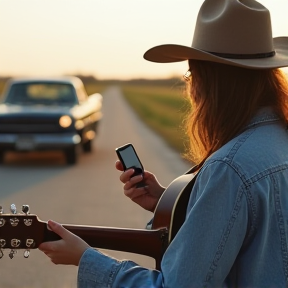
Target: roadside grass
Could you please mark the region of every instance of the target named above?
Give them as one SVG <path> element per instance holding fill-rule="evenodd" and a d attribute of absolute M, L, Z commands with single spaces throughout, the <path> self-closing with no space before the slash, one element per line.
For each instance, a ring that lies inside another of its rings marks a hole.
<path fill-rule="evenodd" d="M 183 130 L 183 117 L 188 108 L 188 104 L 186 99 L 184 96 L 184 83 L 173 86 L 137 85 L 130 85 L 126 83 L 121 86 L 124 97 L 141 119 L 145 123 L 153 130 L 161 136 L 173 148 L 182 153 L 185 151 L 185 146 L 187 142 L 186 136 Z"/>
<path fill-rule="evenodd" d="M 8 79 L 8 77 L 2 77 L 4 78 L 0 78 L 0 100 L 2 100 L 3 96 L 4 88 L 6 83 Z"/>
<path fill-rule="evenodd" d="M 100 93 L 100 94 L 104 91 L 107 86 L 107 84 L 105 83 L 98 82 L 94 83 L 84 83 L 85 89 L 88 95 L 90 95 L 96 93 Z"/>

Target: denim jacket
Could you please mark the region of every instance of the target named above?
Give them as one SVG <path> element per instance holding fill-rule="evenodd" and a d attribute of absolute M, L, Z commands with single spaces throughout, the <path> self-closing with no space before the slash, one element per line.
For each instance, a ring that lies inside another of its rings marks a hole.
<path fill-rule="evenodd" d="M 106 287 L 121 288 L 154 288 L 158 287 L 181 288 L 223 287 L 235 288 L 288 288 L 288 151 L 288 135 L 287 128 L 269 106 L 260 110 L 243 132 L 225 145 L 208 158 L 198 175 L 190 196 L 185 221 L 166 251 L 161 264 L 161 271 L 144 268 L 130 261 L 118 261 L 91 248 L 87 249 L 80 260 L 78 274 L 78 288 L 102 288 Z"/>

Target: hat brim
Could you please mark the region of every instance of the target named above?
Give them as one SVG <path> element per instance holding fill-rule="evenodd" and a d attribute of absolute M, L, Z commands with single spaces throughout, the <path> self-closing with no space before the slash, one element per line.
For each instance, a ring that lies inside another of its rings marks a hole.
<path fill-rule="evenodd" d="M 154 62 L 163 63 L 181 62 L 190 59 L 208 61 L 220 63 L 247 68 L 254 69 L 268 69 L 273 68 L 288 67 L 288 37 L 278 37 L 273 39 L 275 52 L 275 55 L 271 57 L 251 59 L 237 59 L 225 58 L 217 56 L 208 52 L 191 47 L 181 45 L 173 44 L 166 44 L 157 46 L 150 49 L 144 54 L 144 59 Z"/>

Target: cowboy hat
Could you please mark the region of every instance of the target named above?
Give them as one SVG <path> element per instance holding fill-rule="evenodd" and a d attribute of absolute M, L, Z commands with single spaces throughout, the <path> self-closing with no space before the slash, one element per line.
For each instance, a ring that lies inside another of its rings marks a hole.
<path fill-rule="evenodd" d="M 253 0 L 205 0 L 200 9 L 198 15 L 191 47 L 174 44 L 166 44 L 154 47 L 150 49 L 144 54 L 144 58 L 149 61 L 162 63 L 177 62 L 192 59 L 216 62 L 225 64 L 253 69 L 263 69 L 276 68 L 288 66 L 288 37 L 281 37 L 273 38 L 269 11 L 261 4 Z"/>

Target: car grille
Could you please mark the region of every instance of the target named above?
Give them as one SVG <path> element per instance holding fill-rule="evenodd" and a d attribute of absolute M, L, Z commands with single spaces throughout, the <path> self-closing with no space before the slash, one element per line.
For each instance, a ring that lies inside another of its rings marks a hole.
<path fill-rule="evenodd" d="M 63 132 L 63 128 L 59 126 L 58 119 L 17 119 L 19 120 L 11 119 L 1 119 L 0 117 L 0 133 L 54 133 Z M 67 129 L 64 130 L 67 131 Z"/>

